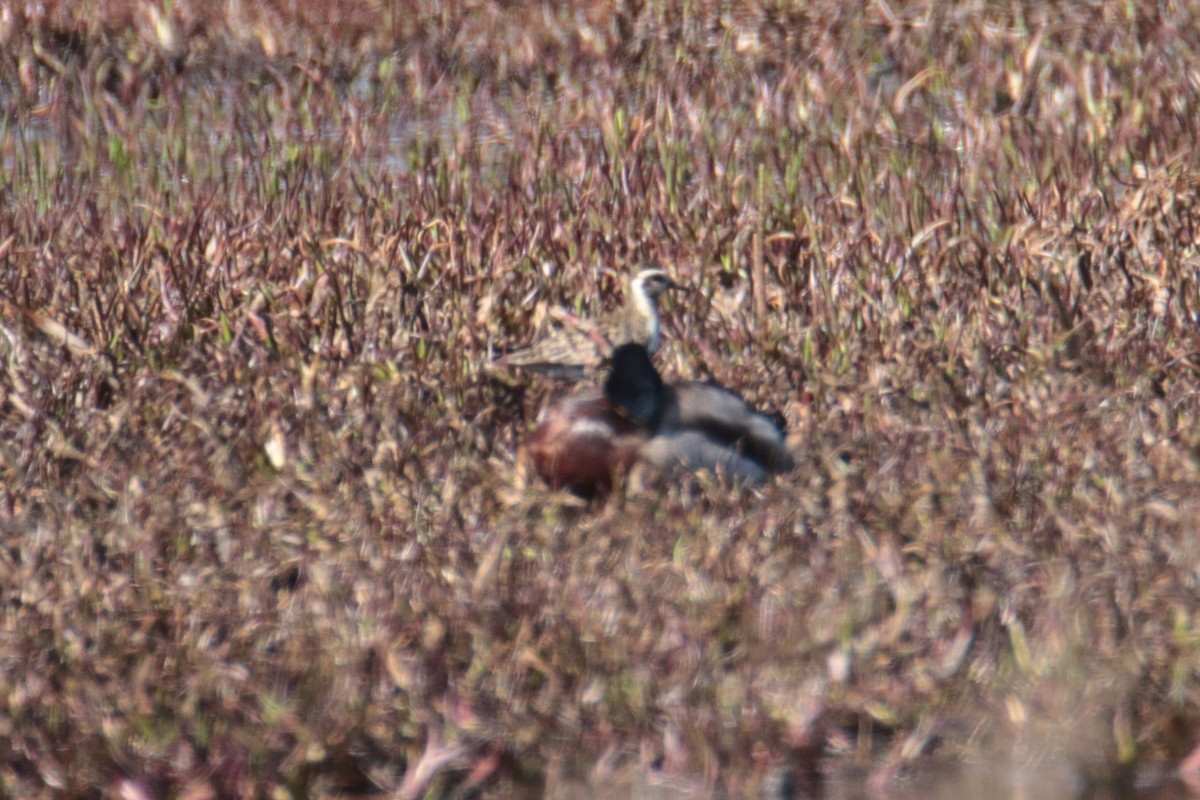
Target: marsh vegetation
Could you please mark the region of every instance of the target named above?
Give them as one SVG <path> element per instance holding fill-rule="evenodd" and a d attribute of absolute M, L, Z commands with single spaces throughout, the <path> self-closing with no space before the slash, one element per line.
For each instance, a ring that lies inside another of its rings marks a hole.
<path fill-rule="evenodd" d="M 1075 785 L 1128 785 L 1140 769 L 1174 769 L 1200 742 L 1200 435 L 1197 394 L 1199 359 L 1200 29 L 1194 4 L 903 2 L 553 4 L 480 2 L 113 2 L 0 4 L 0 792 L 14 796 L 142 797 L 563 796 L 679 782 L 701 797 L 813 793 L 831 770 L 860 769 L 879 787 L 928 758 L 1063 767 Z M 530 341 L 555 305 L 590 314 L 616 306 L 628 271 L 654 261 L 693 291 L 666 299 L 659 367 L 668 377 L 714 379 L 786 420 L 798 468 L 761 489 L 732 491 L 699 479 L 583 505 L 538 483 L 521 448 L 539 406 L 563 388 L 547 380 L 495 381 L 483 368 L 491 356 Z"/>

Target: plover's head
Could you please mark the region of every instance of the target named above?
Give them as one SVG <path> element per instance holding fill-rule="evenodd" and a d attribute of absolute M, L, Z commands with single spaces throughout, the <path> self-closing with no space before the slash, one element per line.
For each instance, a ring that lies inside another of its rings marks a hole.
<path fill-rule="evenodd" d="M 654 300 L 668 290 L 682 288 L 669 277 L 665 271 L 657 267 L 641 269 L 631 281 L 631 289 L 635 295 L 642 295 L 649 299 Z"/>

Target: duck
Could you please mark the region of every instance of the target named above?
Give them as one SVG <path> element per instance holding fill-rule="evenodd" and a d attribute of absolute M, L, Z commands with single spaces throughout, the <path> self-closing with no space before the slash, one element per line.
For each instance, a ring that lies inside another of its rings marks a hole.
<path fill-rule="evenodd" d="M 652 363 L 648 348 L 638 343 L 626 343 L 613 350 L 602 388 L 579 391 L 543 409 L 528 445 L 536 471 L 552 489 L 565 489 L 588 499 L 610 492 L 618 475 L 626 474 L 639 464 L 666 477 L 707 471 L 729 482 L 756 485 L 795 467 L 781 428 L 735 393 L 714 383 L 691 381 L 665 382 Z"/>
<path fill-rule="evenodd" d="M 592 320 L 578 318 L 566 312 L 560 313 L 570 324 L 523 348 L 504 355 L 495 362 L 499 365 L 539 373 L 576 383 L 598 373 L 611 349 L 627 343 L 640 344 L 652 355 L 658 348 L 660 341 L 659 297 L 670 290 L 683 288 L 661 267 L 650 266 L 641 269 L 629 279 L 623 305 L 611 313 Z"/>

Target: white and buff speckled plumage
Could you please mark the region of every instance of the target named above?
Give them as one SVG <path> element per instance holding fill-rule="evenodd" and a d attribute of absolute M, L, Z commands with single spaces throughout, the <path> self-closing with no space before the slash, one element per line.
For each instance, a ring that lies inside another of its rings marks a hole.
<path fill-rule="evenodd" d="M 624 303 L 619 309 L 593 320 L 573 319 L 570 324 L 523 348 L 499 358 L 497 364 L 542 373 L 564 379 L 577 381 L 597 372 L 614 348 L 627 343 L 641 344 L 652 354 L 657 348 L 660 338 L 658 299 L 667 290 L 678 287 L 661 268 L 649 267 L 641 270 L 630 279 Z"/>

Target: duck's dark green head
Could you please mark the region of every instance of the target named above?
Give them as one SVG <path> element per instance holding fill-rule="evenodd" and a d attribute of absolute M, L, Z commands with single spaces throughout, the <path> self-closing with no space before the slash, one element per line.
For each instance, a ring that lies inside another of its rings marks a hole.
<path fill-rule="evenodd" d="M 651 362 L 647 349 L 642 344 L 628 343 L 616 348 L 612 353 L 609 373 L 604 384 L 604 395 L 632 421 L 652 429 L 657 427 L 663 411 L 665 389 L 663 380 Z"/>

